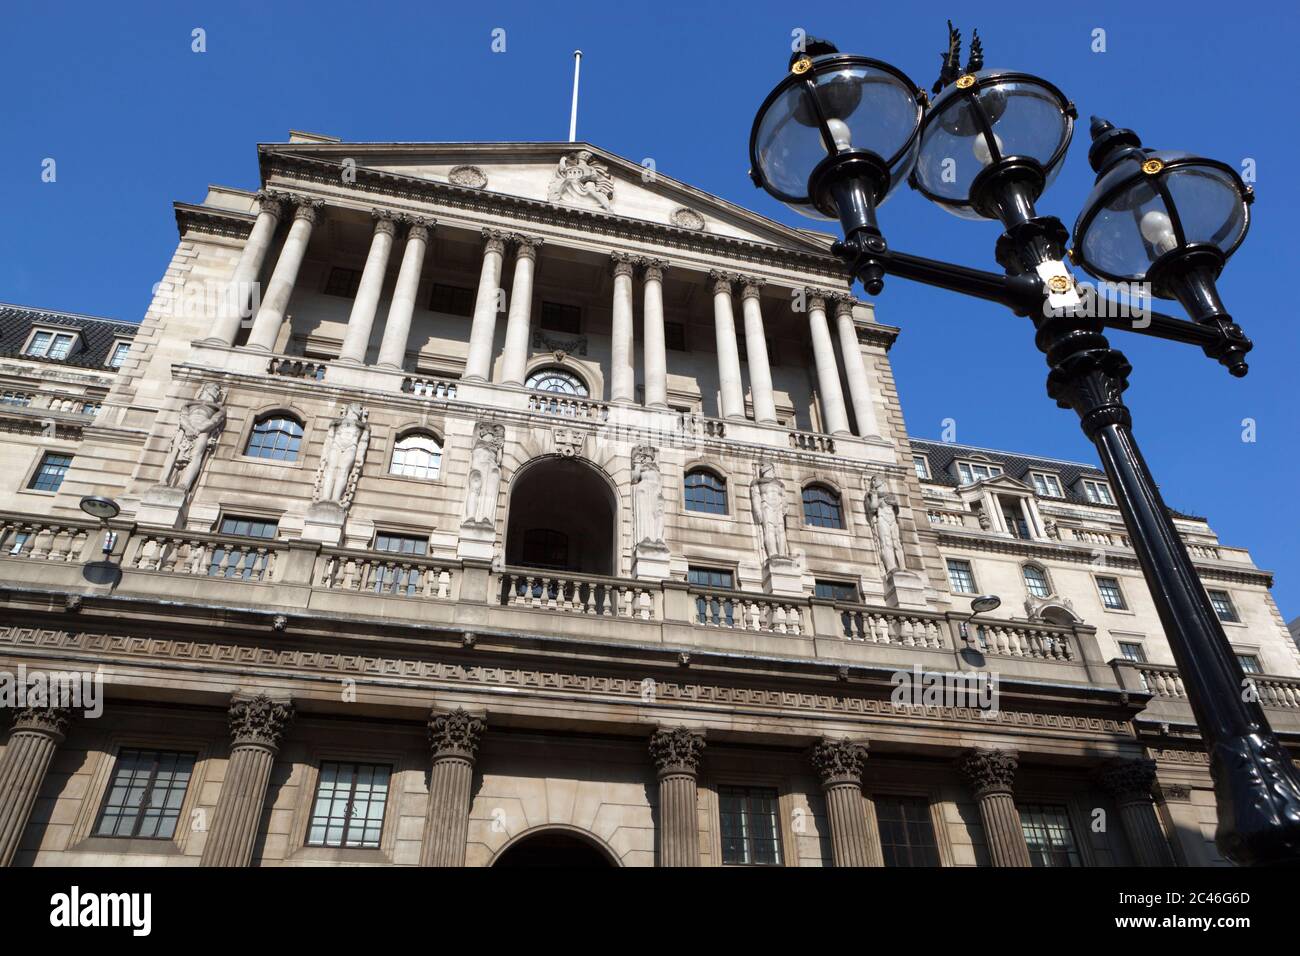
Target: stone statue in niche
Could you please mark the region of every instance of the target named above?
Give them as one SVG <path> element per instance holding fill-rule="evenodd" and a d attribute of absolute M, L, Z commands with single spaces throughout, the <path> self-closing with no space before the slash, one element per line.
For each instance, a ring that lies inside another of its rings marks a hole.
<path fill-rule="evenodd" d="M 480 421 L 476 426 L 476 440 L 471 453 L 470 468 L 467 478 L 467 489 L 462 524 L 493 527 L 495 523 L 500 483 L 505 430 L 504 425 Z"/>
<path fill-rule="evenodd" d="M 750 488 L 750 497 L 754 523 L 759 533 L 760 556 L 765 562 L 775 558 L 790 558 L 786 533 L 787 502 L 784 482 L 778 477 L 772 464 L 760 464 Z"/>
<path fill-rule="evenodd" d="M 314 502 L 330 502 L 346 509 L 351 503 L 363 464 L 370 437 L 368 413 L 361 404 L 353 402 L 345 406 L 338 419 L 329 426 L 317 474 L 313 498 Z"/>
<path fill-rule="evenodd" d="M 200 388 L 195 400 L 186 404 L 181 410 L 168 454 L 162 467 L 161 487 L 177 489 L 183 493 L 188 493 L 197 478 L 207 454 L 217 443 L 226 421 L 226 413 L 223 407 L 224 397 L 220 386 L 215 383 L 207 383 Z"/>
<path fill-rule="evenodd" d="M 631 478 L 633 490 L 634 543 L 637 547 L 644 545 L 656 548 L 665 548 L 664 531 L 663 479 L 656 460 L 656 449 L 652 446 L 642 445 L 633 448 Z"/>
<path fill-rule="evenodd" d="M 899 508 L 897 497 L 892 494 L 879 476 L 873 476 L 870 482 L 867 501 L 867 511 L 874 534 L 880 560 L 887 574 L 906 569 L 906 565 L 898 517 Z"/>
<path fill-rule="evenodd" d="M 613 178 L 605 165 L 593 159 L 593 154 L 586 149 L 561 157 L 548 190 L 548 199 L 555 203 L 567 201 L 589 199 L 595 202 L 605 211 L 611 211 L 614 186 Z"/>

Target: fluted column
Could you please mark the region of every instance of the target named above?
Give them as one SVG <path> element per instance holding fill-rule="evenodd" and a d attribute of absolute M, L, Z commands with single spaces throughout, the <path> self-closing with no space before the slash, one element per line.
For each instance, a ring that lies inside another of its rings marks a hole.
<path fill-rule="evenodd" d="M 721 413 L 724 418 L 744 419 L 744 400 L 732 300 L 732 284 L 736 277 L 728 273 L 712 271 L 708 274 L 713 282 L 713 294 L 715 321 L 715 334 L 721 398 Z"/>
<path fill-rule="evenodd" d="M 628 254 L 616 252 L 611 254 L 613 274 L 613 289 L 611 336 L 610 398 L 612 402 L 627 404 L 635 402 L 633 287 L 635 258 Z"/>
<path fill-rule="evenodd" d="M 225 774 L 209 834 L 200 861 L 201 866 L 245 867 L 250 865 L 271 772 L 284 730 L 293 717 L 293 704 L 259 695 L 252 697 L 237 696 L 230 705 L 228 717 L 232 743 Z"/>
<path fill-rule="evenodd" d="M 697 780 L 705 743 L 703 735 L 683 728 L 667 728 L 656 731 L 650 738 L 649 751 L 657 770 L 659 782 L 659 825 L 658 832 L 659 866 L 664 867 L 696 867 L 700 865 Z"/>
<path fill-rule="evenodd" d="M 1160 825 L 1152 795 L 1152 789 L 1156 780 L 1156 763 L 1149 759 L 1114 760 L 1100 768 L 1096 775 L 1097 782 L 1116 802 L 1124 830 L 1137 865 L 1145 867 L 1161 867 L 1174 865 L 1170 846 Z"/>
<path fill-rule="evenodd" d="M 0 766 L 0 866 L 6 867 L 10 865 L 16 852 L 56 749 L 64 739 L 71 720 L 71 710 L 61 708 L 28 706 L 17 710 Z"/>
<path fill-rule="evenodd" d="M 959 759 L 958 768 L 966 778 L 979 806 L 986 841 L 993 866 L 1002 867 L 1029 867 L 1031 863 L 1013 794 L 1014 779 L 1018 764 L 1018 755 L 1009 751 L 978 749 L 966 753 Z"/>
<path fill-rule="evenodd" d="M 872 398 L 869 381 L 853 315 L 854 300 L 851 296 L 836 295 L 834 308 L 842 355 L 859 436 L 880 436 L 880 430 Z"/>
<path fill-rule="evenodd" d="M 372 210 L 374 222 L 371 244 L 354 299 L 338 361 L 350 364 L 363 364 L 371 336 L 396 231 L 397 222 L 394 214 L 386 210 Z"/>
<path fill-rule="evenodd" d="M 826 314 L 826 301 L 832 294 L 809 288 L 806 292 L 806 301 L 811 339 L 818 382 L 818 388 L 825 420 L 822 425 L 830 434 L 849 434 L 848 420 L 832 339 L 829 332 Z"/>
<path fill-rule="evenodd" d="M 274 347 L 315 225 L 325 204 L 321 201 L 295 198 L 294 219 L 282 248 L 253 324 L 247 343 L 248 347 L 270 351 Z"/>
<path fill-rule="evenodd" d="M 817 772 L 822 786 L 829 821 L 833 862 L 836 867 L 881 865 L 873 857 L 862 790 L 862 774 L 868 751 L 866 745 L 848 740 L 824 738 L 815 744 L 809 754 L 810 761 Z"/>
<path fill-rule="evenodd" d="M 462 379 L 469 381 L 488 381 L 495 335 L 502 266 L 506 236 L 498 230 L 483 229 L 484 247 L 483 259 L 471 327 L 467 359 Z"/>
<path fill-rule="evenodd" d="M 511 237 L 517 243 L 514 272 L 509 306 L 501 376 L 506 384 L 523 386 L 528 356 L 534 272 L 538 246 L 542 243 L 542 239 L 522 235 Z"/>
<path fill-rule="evenodd" d="M 258 215 L 242 250 L 231 279 L 223 294 L 221 310 L 211 336 L 205 341 L 228 346 L 234 342 L 246 309 L 249 308 L 251 291 L 261 271 L 283 211 L 283 196 L 262 190 L 257 194 Z"/>
<path fill-rule="evenodd" d="M 766 339 L 760 301 L 764 280 L 744 278 L 742 290 L 742 308 L 744 321 L 747 361 L 755 419 L 758 423 L 777 424 L 777 419 Z"/>
<path fill-rule="evenodd" d="M 435 220 L 410 216 L 403 217 L 408 226 L 404 251 L 386 321 L 377 362 L 378 367 L 401 370 L 405 361 L 413 315 L 427 246 Z"/>
<path fill-rule="evenodd" d="M 428 725 L 431 750 L 430 795 L 423 842 L 421 865 L 432 867 L 463 867 L 465 862 L 473 771 L 480 740 L 485 728 L 485 722 L 462 709 L 457 709 L 449 713 L 432 715 Z"/>
<path fill-rule="evenodd" d="M 645 386 L 645 405 L 654 408 L 667 409 L 667 355 L 664 320 L 662 280 L 667 261 L 650 259 L 644 260 L 644 280 L 643 351 Z"/>

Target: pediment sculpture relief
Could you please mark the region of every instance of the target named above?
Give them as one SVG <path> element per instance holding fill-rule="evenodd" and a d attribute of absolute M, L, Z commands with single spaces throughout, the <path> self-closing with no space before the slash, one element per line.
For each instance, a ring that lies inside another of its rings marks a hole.
<path fill-rule="evenodd" d="M 548 200 L 554 203 L 571 203 L 578 204 L 593 202 L 605 211 L 611 211 L 614 188 L 614 180 L 607 167 L 595 159 L 590 151 L 583 150 L 561 157 L 548 190 Z"/>

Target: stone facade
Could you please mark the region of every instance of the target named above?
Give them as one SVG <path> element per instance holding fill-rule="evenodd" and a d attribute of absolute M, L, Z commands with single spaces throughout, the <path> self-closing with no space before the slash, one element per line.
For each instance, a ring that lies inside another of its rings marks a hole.
<path fill-rule="evenodd" d="M 546 858 L 628 865 L 978 865 L 1215 863 L 1213 796 L 1188 704 L 1103 475 L 1092 466 L 908 439 L 887 353 L 898 332 L 856 299 L 826 237 L 787 228 L 593 147 L 564 144 L 347 144 L 304 134 L 260 149 L 260 192 L 213 187 L 202 204 L 176 204 L 180 243 L 139 326 L 16 308 L 0 313 L 0 385 L 5 436 L 0 494 L 0 671 L 103 671 L 104 715 L 19 711 L 0 756 L 0 860 L 18 865 L 513 865 Z M 1283 739 L 1300 742 L 1300 657 L 1269 594 L 1270 576 L 1192 515 L 1177 518 L 1208 588 L 1225 596 L 1230 637 L 1261 672 L 1252 677 Z M 899 698 L 904 680 L 947 673 L 997 677 L 996 706 L 948 697 Z M 166 799 L 165 825 L 113 795 L 131 772 Z M 79 331 L 68 357 L 33 354 L 32 335 L 50 325 Z M 83 495 L 112 497 L 122 510 L 102 526 L 78 510 Z M 1003 606 L 966 627 L 973 593 L 998 593 Z M 63 391 L 94 397 L 94 408 L 57 409 Z"/>

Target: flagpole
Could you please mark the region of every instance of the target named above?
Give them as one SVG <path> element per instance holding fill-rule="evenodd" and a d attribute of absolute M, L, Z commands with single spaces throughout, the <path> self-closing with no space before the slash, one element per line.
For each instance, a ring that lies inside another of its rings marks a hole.
<path fill-rule="evenodd" d="M 576 134 L 580 65 L 582 54 L 582 50 L 574 50 L 574 76 L 573 80 L 571 114 L 568 142 L 576 142 Z"/>

